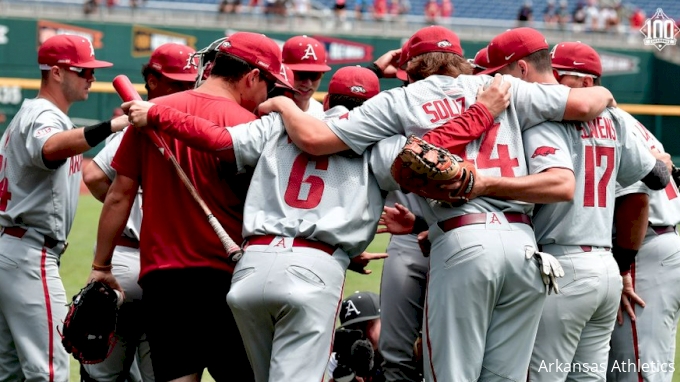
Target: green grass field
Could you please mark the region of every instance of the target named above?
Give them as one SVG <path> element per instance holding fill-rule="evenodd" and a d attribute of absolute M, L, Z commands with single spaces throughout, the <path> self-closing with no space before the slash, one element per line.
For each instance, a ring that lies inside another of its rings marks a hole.
<path fill-rule="evenodd" d="M 91 196 L 81 196 L 76 218 L 69 239 L 69 247 L 61 262 L 61 274 L 69 300 L 85 283 L 89 273 L 99 216 L 102 205 Z M 368 267 L 374 272 L 370 275 L 359 275 L 353 272 L 348 272 L 345 288 L 345 296 L 359 290 L 367 290 L 379 293 L 380 278 L 382 270 L 382 261 L 376 261 Z M 388 235 L 378 235 L 368 250 L 372 252 L 384 252 L 388 239 Z M 71 382 L 79 382 L 78 363 L 72 358 L 71 363 Z M 672 382 L 680 382 L 680 372 L 676 372 Z M 202 380 L 213 382 L 207 373 Z M 680 358 L 676 352 L 676 365 L 680 365 Z"/>
<path fill-rule="evenodd" d="M 89 195 L 81 196 L 73 228 L 70 234 L 68 250 L 62 258 L 60 271 L 69 301 L 71 297 L 83 287 L 89 274 L 99 217 L 101 209 L 101 203 Z M 347 280 L 345 286 L 345 295 L 350 294 L 357 290 L 367 290 L 379 293 L 380 278 L 382 269 L 382 261 L 376 261 L 368 267 L 374 272 L 369 275 L 362 275 L 352 272 L 348 272 Z M 374 252 L 384 252 L 388 239 L 388 235 L 378 235 L 368 250 Z M 79 381 L 78 364 L 75 360 L 71 358 L 71 382 Z M 202 380 L 206 381 L 213 381 L 207 374 Z"/>

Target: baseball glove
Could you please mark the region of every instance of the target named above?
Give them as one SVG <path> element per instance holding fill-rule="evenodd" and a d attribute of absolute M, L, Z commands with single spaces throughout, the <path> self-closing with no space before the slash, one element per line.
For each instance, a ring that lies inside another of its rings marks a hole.
<path fill-rule="evenodd" d="M 393 163 L 391 169 L 392 175 L 403 190 L 428 198 L 448 203 L 454 206 L 462 205 L 468 201 L 473 188 L 476 177 L 476 170 L 473 164 L 451 153 L 445 149 L 435 146 L 415 136 L 411 135 Z M 459 181 L 459 185 L 456 190 L 443 189 L 442 185 L 450 185 Z"/>
<path fill-rule="evenodd" d="M 104 283 L 96 281 L 90 283 L 74 296 L 60 333 L 63 345 L 67 352 L 73 354 L 74 358 L 84 364 L 99 363 L 106 359 L 115 344 L 114 333 L 116 328 L 118 301 L 118 297 L 114 290 Z"/>

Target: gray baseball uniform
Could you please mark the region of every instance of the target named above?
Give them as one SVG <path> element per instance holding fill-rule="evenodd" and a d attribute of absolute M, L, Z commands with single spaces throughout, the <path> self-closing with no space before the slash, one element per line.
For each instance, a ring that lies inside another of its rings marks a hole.
<path fill-rule="evenodd" d="M 617 188 L 616 197 L 641 192 L 649 193 L 649 227 L 644 241 L 637 255 L 631 270 L 635 292 L 645 301 L 646 307 L 635 306 L 636 322 L 631 322 L 630 317 L 624 313 L 624 326 L 615 325 L 612 335 L 607 380 L 627 382 L 627 381 L 670 382 L 673 376 L 675 353 L 676 331 L 680 314 L 680 290 L 676 287 L 680 281 L 680 239 L 675 228 L 680 222 L 680 200 L 676 183 L 672 180 L 664 191 L 652 192 L 640 182 L 626 188 Z M 625 117 L 636 126 L 633 130 L 635 136 L 649 149 L 664 152 L 662 144 L 641 124 L 631 116 L 624 112 Z"/>
<path fill-rule="evenodd" d="M 384 203 L 380 188 L 398 189 L 388 169 L 406 140 L 403 136 L 393 137 L 361 157 L 352 153 L 312 158 L 298 149 L 286 136 L 280 116 L 275 114 L 250 123 L 231 128 L 237 167 L 241 171 L 248 167 L 256 167 L 245 203 L 243 236 L 246 240 L 245 253 L 235 269 L 230 291 L 227 298 L 242 336 L 257 381 L 322 381 L 328 361 L 337 313 L 341 300 L 346 270 L 352 257 L 359 255 L 365 250 L 374 236 Z M 345 108 L 334 108 L 329 114 L 346 112 Z"/>
<path fill-rule="evenodd" d="M 560 280 L 560 294 L 549 296 L 544 306 L 533 351 L 529 375 L 529 381 L 581 380 L 600 381 L 605 379 L 610 337 L 620 300 L 622 286 L 618 266 L 611 253 L 611 235 L 614 212 L 616 184 L 630 185 L 644 177 L 655 166 L 656 160 L 643 145 L 635 139 L 628 126 L 612 116 L 615 110 L 609 109 L 593 121 L 576 125 L 547 122 L 524 132 L 525 153 L 531 173 L 539 173 L 552 168 L 565 168 L 574 172 L 576 185 L 573 201 L 542 205 L 536 208 L 533 219 L 537 241 L 542 251 L 552 254 L 559 260 L 565 272 L 564 278 Z"/>
<path fill-rule="evenodd" d="M 422 378 L 413 360 L 413 345 L 422 327 L 426 290 L 429 259 L 423 255 L 417 241 L 417 235 L 392 235 L 386 251 L 390 256 L 384 260 L 381 282 L 381 328 L 379 346 L 380 352 L 385 361 L 383 368 L 386 381 L 404 381 L 421 382 Z M 416 195 L 395 191 L 388 194 L 386 200 L 386 205 L 402 204 L 417 216 L 423 216 Z"/>
<path fill-rule="evenodd" d="M 448 208 L 418 198 L 424 215 L 430 225 L 429 238 L 432 243 L 424 325 L 425 376 L 427 381 L 515 380 L 525 380 L 541 309 L 545 298 L 545 288 L 533 259 L 527 259 L 525 253 L 536 249 L 534 234 L 527 215 L 533 208 L 532 204 L 479 197 L 460 207 Z M 397 134 L 414 134 L 419 136 L 453 118 L 475 101 L 478 87 L 491 79 L 487 76 L 460 76 L 456 78 L 434 75 L 405 87 L 385 91 L 352 110 L 346 118 L 330 120 L 328 125 L 350 148 L 359 153 L 381 139 Z M 497 123 L 479 139 L 467 144 L 465 156 L 474 162 L 481 175 L 513 177 L 528 174 L 520 131 L 547 120 L 560 120 L 564 114 L 569 88 L 527 83 L 505 75 L 504 80 L 511 82 L 511 105 L 496 119 Z"/>
<path fill-rule="evenodd" d="M 118 377 L 126 368 L 130 366 L 130 378 L 134 381 L 153 381 L 154 377 L 151 362 L 149 345 L 142 326 L 141 311 L 141 305 L 142 291 L 137 282 L 140 268 L 139 249 L 139 234 L 141 230 L 142 215 L 141 202 L 141 187 L 139 193 L 130 211 L 130 215 L 123 233 L 123 238 L 114 249 L 112 260 L 113 267 L 112 272 L 125 292 L 125 303 L 120 307 L 117 325 L 117 341 L 107 360 L 97 364 L 87 364 L 83 366 L 89 376 L 98 381 L 116 381 Z M 94 161 L 111 181 L 115 178 L 116 172 L 110 165 L 123 137 L 123 133 L 118 133 L 112 137 L 104 148 L 95 156 Z M 134 362 L 129 366 L 129 358 L 134 354 Z"/>
<path fill-rule="evenodd" d="M 57 328 L 67 314 L 66 295 L 59 273 L 59 263 L 75 215 L 80 188 L 82 155 L 73 156 L 54 169 L 48 167 L 43 160 L 42 148 L 48 138 L 60 132 L 72 129 L 73 125 L 68 117 L 53 104 L 45 99 L 30 99 L 25 101 L 0 140 L 0 225 L 4 227 L 0 240 L 0 380 L 68 381 L 69 375 L 69 358 L 61 343 Z"/>
<path fill-rule="evenodd" d="M 309 106 L 307 111 L 306 112 L 306 113 L 315 117 L 315 118 L 322 119 L 325 117 L 325 113 L 324 109 L 323 104 L 313 98 L 311 98 L 309 102 Z"/>

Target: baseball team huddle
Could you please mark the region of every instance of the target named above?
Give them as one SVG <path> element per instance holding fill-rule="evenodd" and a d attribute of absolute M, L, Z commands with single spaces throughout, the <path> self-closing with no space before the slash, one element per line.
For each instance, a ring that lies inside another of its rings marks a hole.
<path fill-rule="evenodd" d="M 368 67 L 344 67 L 333 73 L 323 104 L 313 98 L 328 67 L 324 45 L 309 36 L 293 36 L 282 47 L 261 33 L 237 32 L 200 51 L 173 42 L 157 47 L 142 70 L 149 101 L 124 102 L 124 116 L 83 128 L 74 127 L 67 114 L 72 103 L 87 100 L 95 70 L 113 65 L 96 59 L 90 41 L 76 35 L 57 35 L 44 42 L 37 53 L 42 82 L 37 98 L 25 100 L 0 142 L 0 381 L 69 381 L 69 355 L 62 343 L 61 328 L 69 307 L 58 268 L 76 212 L 81 178 L 102 205 L 89 283 L 100 282 L 121 294 L 114 339 L 104 361 L 81 364 L 81 381 L 200 381 L 205 369 L 217 381 L 543 381 L 672 381 L 676 331 L 680 310 L 680 241 L 680 203 L 671 160 L 660 142 L 636 119 L 618 107 L 610 91 L 600 85 L 602 66 L 596 50 L 580 42 L 561 42 L 550 48 L 543 34 L 532 28 L 515 28 L 499 34 L 471 60 L 465 60 L 458 35 L 442 26 L 429 26 L 416 31 L 401 48 L 388 52 Z M 369 374 L 336 374 L 338 358 L 332 354 L 337 316 L 344 325 L 359 324 L 363 309 L 380 324 L 360 326 L 374 347 L 376 363 Z M 158 135 L 227 234 L 244 249 L 242 258 L 229 257 L 201 208 L 149 134 Z M 369 261 L 385 258 L 379 300 L 363 293 L 342 301 L 346 270 L 366 274 Z M 433 165 L 410 178 L 398 159 L 414 140 L 438 153 Z M 428 182 L 428 172 L 440 170 L 445 156 L 468 177 Z M 376 233 L 392 233 L 385 255 L 365 251 Z M 90 165 L 81 169 L 82 153 L 107 141 Z M 404 86 L 381 91 L 379 77 L 400 79 Z"/>

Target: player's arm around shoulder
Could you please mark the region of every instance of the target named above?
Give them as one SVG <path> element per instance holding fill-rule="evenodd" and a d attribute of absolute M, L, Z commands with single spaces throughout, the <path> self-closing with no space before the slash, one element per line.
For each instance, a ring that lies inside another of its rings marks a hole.
<path fill-rule="evenodd" d="M 128 125 L 128 117 L 123 115 L 108 121 L 85 127 L 61 131 L 49 136 L 44 142 L 42 146 L 41 154 L 46 166 L 50 168 L 55 168 L 61 165 L 63 161 L 70 157 L 81 154 L 102 142 L 113 133 L 120 131 Z"/>
<path fill-rule="evenodd" d="M 234 158 L 238 172 L 243 172 L 246 167 L 255 167 L 268 145 L 287 144 L 293 144 L 288 138 L 285 131 L 281 117 L 278 113 L 272 113 L 252 122 L 246 124 L 242 124 L 229 129 L 233 142 L 233 150 Z"/>
<path fill-rule="evenodd" d="M 136 129 L 155 129 L 183 142 L 189 146 L 200 151 L 216 153 L 220 158 L 228 161 L 234 159 L 229 152 L 232 147 L 232 137 L 226 126 L 221 126 L 210 120 L 183 112 L 169 106 L 145 101 L 131 101 L 123 104 L 122 108 L 129 116 L 130 121 Z"/>

